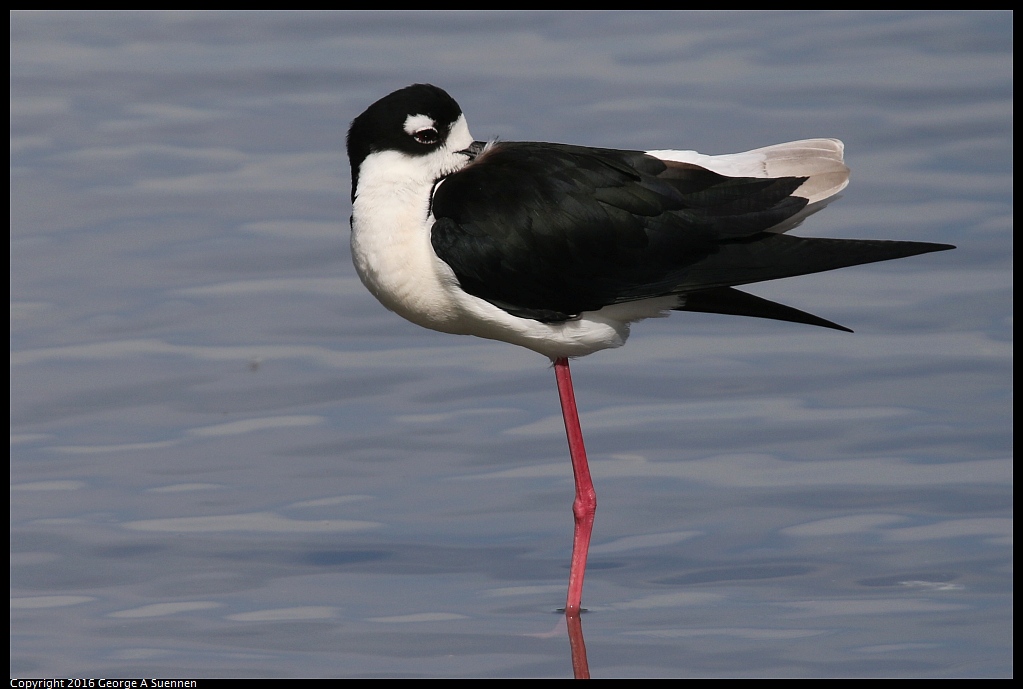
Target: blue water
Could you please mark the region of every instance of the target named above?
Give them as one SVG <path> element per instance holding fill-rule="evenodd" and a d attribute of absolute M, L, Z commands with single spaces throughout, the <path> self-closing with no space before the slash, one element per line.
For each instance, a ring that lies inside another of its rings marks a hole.
<path fill-rule="evenodd" d="M 544 358 L 509 345 L 424 331 L 385 311 L 361 286 L 347 255 L 350 177 L 343 145 L 348 123 L 372 101 L 413 81 L 436 82 L 459 100 L 476 138 L 544 140 L 623 148 L 686 148 L 721 154 L 812 136 L 843 138 L 853 179 L 842 198 L 796 231 L 801 235 L 953 242 L 957 251 L 759 285 L 752 291 L 850 326 L 857 334 L 695 313 L 638 324 L 627 347 L 578 360 L 572 367 L 599 500 L 583 621 L 593 676 L 963 677 L 1012 675 L 1012 13 L 358 13 L 13 13 L 11 22 L 11 676 L 480 676 L 570 676 L 562 617 L 571 535 L 572 484 L 552 371 Z"/>

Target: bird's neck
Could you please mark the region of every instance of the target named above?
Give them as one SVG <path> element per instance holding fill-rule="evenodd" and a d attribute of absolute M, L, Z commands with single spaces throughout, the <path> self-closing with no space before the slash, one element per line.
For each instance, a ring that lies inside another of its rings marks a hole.
<path fill-rule="evenodd" d="M 415 169 L 399 170 L 401 162 L 366 159 L 371 165 L 364 165 L 359 178 L 359 186 L 353 205 L 351 244 L 353 261 L 363 283 L 384 306 L 413 322 L 432 329 L 453 332 L 452 320 L 456 311 L 448 284 L 453 277 L 449 268 L 436 257 L 430 242 L 430 196 L 435 180 Z"/>

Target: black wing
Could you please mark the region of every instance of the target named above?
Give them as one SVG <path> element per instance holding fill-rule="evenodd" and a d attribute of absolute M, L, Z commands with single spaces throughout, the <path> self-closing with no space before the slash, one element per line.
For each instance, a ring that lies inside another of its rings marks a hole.
<path fill-rule="evenodd" d="M 767 232 L 804 209 L 808 200 L 792 195 L 806 178 L 733 178 L 688 163 L 667 163 L 643 153 L 540 143 L 499 143 L 468 166 L 445 179 L 436 192 L 432 208 L 436 218 L 431 237 L 434 250 L 453 270 L 463 290 L 516 315 L 554 323 L 612 304 L 672 294 L 691 296 L 678 308 L 776 318 L 841 328 L 817 317 L 732 290 L 722 288 L 952 248 L 946 245 L 862 240 L 808 239 Z"/>

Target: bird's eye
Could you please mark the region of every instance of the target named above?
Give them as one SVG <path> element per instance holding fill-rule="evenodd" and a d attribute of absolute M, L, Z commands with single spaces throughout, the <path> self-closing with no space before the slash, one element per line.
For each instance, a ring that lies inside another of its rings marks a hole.
<path fill-rule="evenodd" d="M 420 129 L 412 133 L 412 136 L 418 143 L 426 145 L 437 143 L 439 140 L 439 133 L 434 127 L 427 127 L 426 128 Z"/>

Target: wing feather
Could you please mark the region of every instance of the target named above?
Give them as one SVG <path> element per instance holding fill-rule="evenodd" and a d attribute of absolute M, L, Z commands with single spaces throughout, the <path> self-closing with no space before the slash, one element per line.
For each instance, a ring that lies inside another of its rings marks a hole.
<path fill-rule="evenodd" d="M 664 160 L 646 153 L 539 143 L 499 143 L 488 147 L 476 160 L 438 185 L 432 206 L 435 219 L 430 238 L 436 254 L 451 267 L 463 290 L 515 315 L 554 323 L 613 304 L 675 294 L 679 295 L 908 256 L 952 247 L 925 243 L 796 238 L 776 233 L 794 226 L 824 200 L 827 189 L 840 190 L 848 173 L 841 160 L 841 142 L 823 139 L 759 149 L 717 165 L 718 170 L 752 170 L 750 176 L 732 176 L 699 164 L 710 156 Z M 807 174 L 779 176 L 771 173 L 800 171 L 800 161 L 812 160 Z M 807 179 L 818 179 L 807 194 Z"/>

